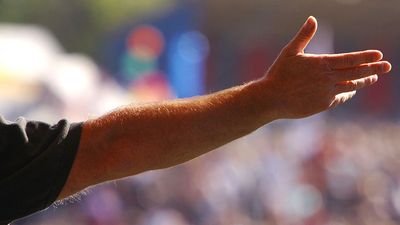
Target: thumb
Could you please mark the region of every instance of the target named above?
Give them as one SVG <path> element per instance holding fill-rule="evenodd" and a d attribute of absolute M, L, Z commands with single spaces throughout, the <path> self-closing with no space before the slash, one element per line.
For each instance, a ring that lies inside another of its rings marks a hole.
<path fill-rule="evenodd" d="M 304 53 L 304 50 L 313 37 L 317 30 L 317 20 L 312 16 L 310 16 L 306 21 L 298 32 L 293 39 L 289 43 L 286 48 L 288 54 L 291 55 L 295 55 L 299 53 Z"/>

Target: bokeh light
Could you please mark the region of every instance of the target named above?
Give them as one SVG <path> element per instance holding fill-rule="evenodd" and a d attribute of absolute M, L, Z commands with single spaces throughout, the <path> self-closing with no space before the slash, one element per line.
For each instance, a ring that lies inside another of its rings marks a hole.
<path fill-rule="evenodd" d="M 200 62 L 205 59 L 208 55 L 209 49 L 209 45 L 207 37 L 206 37 L 201 33 L 197 31 L 190 31 L 181 35 L 178 39 L 178 44 L 177 48 L 179 53 L 183 59 L 193 63 Z"/>
<path fill-rule="evenodd" d="M 154 60 L 158 58 L 162 52 L 164 48 L 164 39 L 162 33 L 154 27 L 147 25 L 141 25 L 133 30 L 129 36 L 127 46 L 128 44 L 129 51 L 132 55 L 140 59 L 145 60 Z"/>

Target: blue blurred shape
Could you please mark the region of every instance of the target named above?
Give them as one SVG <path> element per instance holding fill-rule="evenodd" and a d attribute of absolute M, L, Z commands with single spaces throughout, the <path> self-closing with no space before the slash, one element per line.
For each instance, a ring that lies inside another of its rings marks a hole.
<path fill-rule="evenodd" d="M 204 35 L 197 31 L 185 31 L 173 38 L 171 42 L 171 47 L 172 51 L 169 51 L 168 56 L 169 71 L 168 72 L 171 85 L 175 91 L 178 98 L 190 97 L 203 94 L 205 89 L 204 84 L 204 79 L 205 61 L 209 51 L 209 44 L 207 39 Z"/>

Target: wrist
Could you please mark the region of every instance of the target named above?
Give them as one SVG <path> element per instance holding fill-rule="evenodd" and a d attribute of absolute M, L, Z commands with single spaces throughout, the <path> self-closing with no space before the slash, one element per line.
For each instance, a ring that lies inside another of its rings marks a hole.
<path fill-rule="evenodd" d="M 245 88 L 248 93 L 248 100 L 250 109 L 256 113 L 260 120 L 263 125 L 276 120 L 283 118 L 283 114 L 282 110 L 280 106 L 279 96 L 278 94 L 279 92 L 274 85 L 272 85 L 270 81 L 264 78 L 259 80 L 254 81 L 248 84 Z"/>

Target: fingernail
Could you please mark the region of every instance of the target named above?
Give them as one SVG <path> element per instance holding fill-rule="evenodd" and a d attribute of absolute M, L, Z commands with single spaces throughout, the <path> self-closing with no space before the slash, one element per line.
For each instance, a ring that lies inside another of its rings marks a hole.
<path fill-rule="evenodd" d="M 383 62 L 382 62 L 380 66 L 380 70 L 382 73 L 386 73 L 390 71 L 391 70 L 391 66 L 390 63 L 389 63 L 385 61 Z"/>
<path fill-rule="evenodd" d="M 378 60 L 384 59 L 383 58 L 383 53 L 381 51 L 377 51 L 378 53 Z"/>
<path fill-rule="evenodd" d="M 311 17 L 312 16 L 308 17 L 305 23 L 306 28 L 310 28 L 311 22 L 310 24 Z"/>
<path fill-rule="evenodd" d="M 312 29 L 314 25 L 313 24 L 311 21 L 311 20 L 315 20 L 315 17 L 311 16 L 309 16 L 306 21 L 305 24 L 305 28 L 308 29 Z"/>
<path fill-rule="evenodd" d="M 392 68 L 392 65 L 388 62 L 384 63 L 387 65 L 387 70 L 385 65 L 384 67 L 384 71 L 386 72 L 390 72 Z"/>
<path fill-rule="evenodd" d="M 376 83 L 378 80 L 378 76 L 373 76 L 371 79 L 371 83 Z"/>

